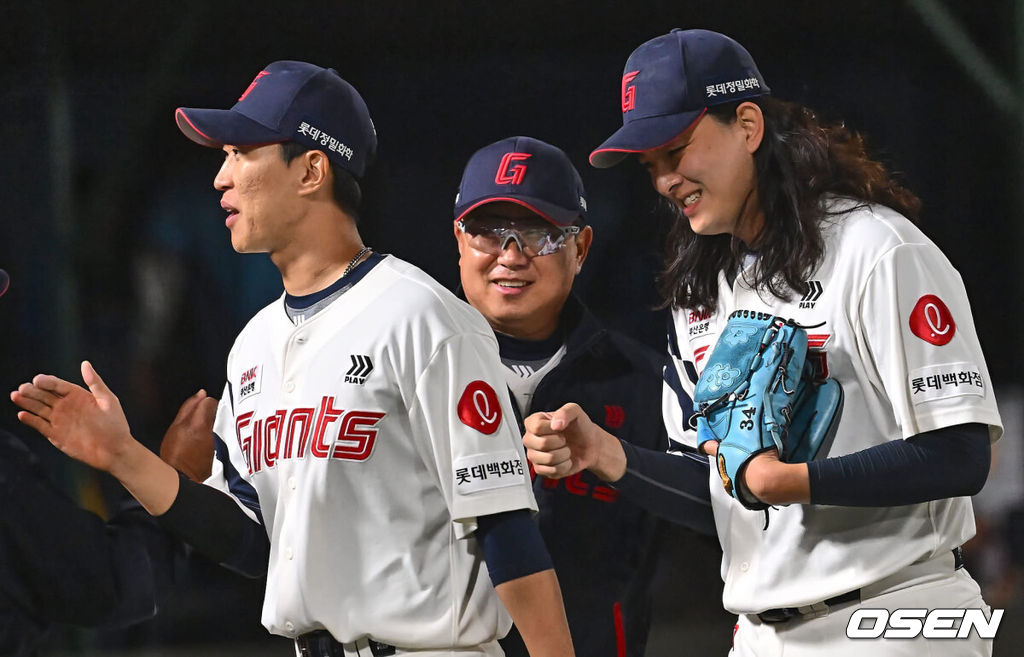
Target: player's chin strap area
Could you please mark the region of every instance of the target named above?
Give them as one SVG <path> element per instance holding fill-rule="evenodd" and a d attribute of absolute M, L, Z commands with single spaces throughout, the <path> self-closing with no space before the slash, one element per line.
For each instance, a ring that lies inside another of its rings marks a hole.
<path fill-rule="evenodd" d="M 298 636 L 295 640 L 298 657 L 386 657 L 398 654 L 396 647 L 369 639 L 365 637 L 353 643 L 342 643 L 338 641 L 326 630 L 318 630 Z"/>

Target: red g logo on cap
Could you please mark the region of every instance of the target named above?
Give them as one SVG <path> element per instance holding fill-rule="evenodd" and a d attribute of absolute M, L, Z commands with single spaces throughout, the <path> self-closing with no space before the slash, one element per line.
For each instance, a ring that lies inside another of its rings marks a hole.
<path fill-rule="evenodd" d="M 262 71 L 256 75 L 256 76 L 250 84 L 239 98 L 238 101 L 244 100 L 249 93 L 255 88 L 262 77 L 269 74 L 267 71 Z"/>
<path fill-rule="evenodd" d="M 919 299 L 910 316 L 909 323 L 912 332 L 918 337 L 925 341 L 937 346 L 941 346 L 950 342 L 954 336 L 956 329 L 956 324 L 948 308 L 940 298 L 934 295 L 924 295 Z"/>
<path fill-rule="evenodd" d="M 639 71 L 634 71 L 625 74 L 622 79 L 621 88 L 621 104 L 623 113 L 635 108 L 635 85 L 628 84 L 639 74 Z"/>
<path fill-rule="evenodd" d="M 500 163 L 496 174 L 495 181 L 498 184 L 520 184 L 527 168 L 526 164 L 517 164 L 512 167 L 512 162 L 522 161 L 531 157 L 531 154 L 525 153 L 511 152 L 505 154 Z"/>
<path fill-rule="evenodd" d="M 502 417 L 502 411 L 498 397 L 493 388 L 484 381 L 477 380 L 468 384 L 457 405 L 457 414 L 462 423 L 486 435 L 493 434 L 499 427 Z"/>

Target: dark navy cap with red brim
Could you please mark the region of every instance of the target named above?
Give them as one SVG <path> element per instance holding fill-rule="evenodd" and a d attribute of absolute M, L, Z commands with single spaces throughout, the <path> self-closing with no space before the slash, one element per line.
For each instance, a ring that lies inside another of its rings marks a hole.
<path fill-rule="evenodd" d="M 558 148 L 540 140 L 522 136 L 503 139 L 482 148 L 472 155 L 465 168 L 455 203 L 454 211 L 456 222 L 481 205 L 502 201 L 512 202 L 526 207 L 555 225 L 568 227 L 579 220 L 586 221 L 587 205 L 582 180 L 566 154 Z"/>
<path fill-rule="evenodd" d="M 739 43 L 724 35 L 706 30 L 686 30 L 674 29 L 670 33 L 648 41 L 636 49 L 627 60 L 621 84 L 621 102 L 623 126 L 590 154 L 590 163 L 597 168 L 612 167 L 631 153 L 640 153 L 661 147 L 671 142 L 699 120 L 710 106 L 739 101 L 769 94 L 770 90 L 751 56 Z"/>
<path fill-rule="evenodd" d="M 357 91 L 334 70 L 299 61 L 279 61 L 271 64 L 259 73 L 231 109 L 177 108 L 175 116 L 178 127 L 192 141 L 208 147 L 220 147 L 224 145 L 251 146 L 293 141 L 324 152 L 332 162 L 361 178 L 376 151 L 376 132 L 365 103 Z"/>

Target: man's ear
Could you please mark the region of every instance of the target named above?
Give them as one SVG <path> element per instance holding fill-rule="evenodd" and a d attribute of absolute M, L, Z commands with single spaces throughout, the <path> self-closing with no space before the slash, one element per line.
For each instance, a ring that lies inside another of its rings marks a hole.
<path fill-rule="evenodd" d="M 463 242 L 462 237 L 463 233 L 459 227 L 457 222 L 453 222 L 453 230 L 459 253 L 461 258 L 463 247 Z"/>
<path fill-rule="evenodd" d="M 320 150 L 310 150 L 304 153 L 298 159 L 302 166 L 301 177 L 299 181 L 301 195 L 310 194 L 324 188 L 332 175 L 331 166 L 327 156 Z"/>
<path fill-rule="evenodd" d="M 583 227 L 581 231 L 575 237 L 577 246 L 576 263 L 576 271 L 577 275 L 581 271 L 583 264 L 589 253 L 593 240 L 593 229 L 588 225 Z"/>

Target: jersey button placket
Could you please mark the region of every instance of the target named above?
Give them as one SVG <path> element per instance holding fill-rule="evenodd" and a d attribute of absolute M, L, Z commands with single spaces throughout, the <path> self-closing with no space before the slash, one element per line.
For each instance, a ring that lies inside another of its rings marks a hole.
<path fill-rule="evenodd" d="M 291 349 L 302 345 L 307 341 L 307 334 L 303 333 L 297 333 L 292 336 L 289 347 L 286 351 L 283 371 L 287 373 L 289 369 L 289 363 L 292 359 Z M 283 382 L 282 388 L 285 393 L 292 393 L 296 390 L 296 385 L 293 379 L 289 378 Z"/>

